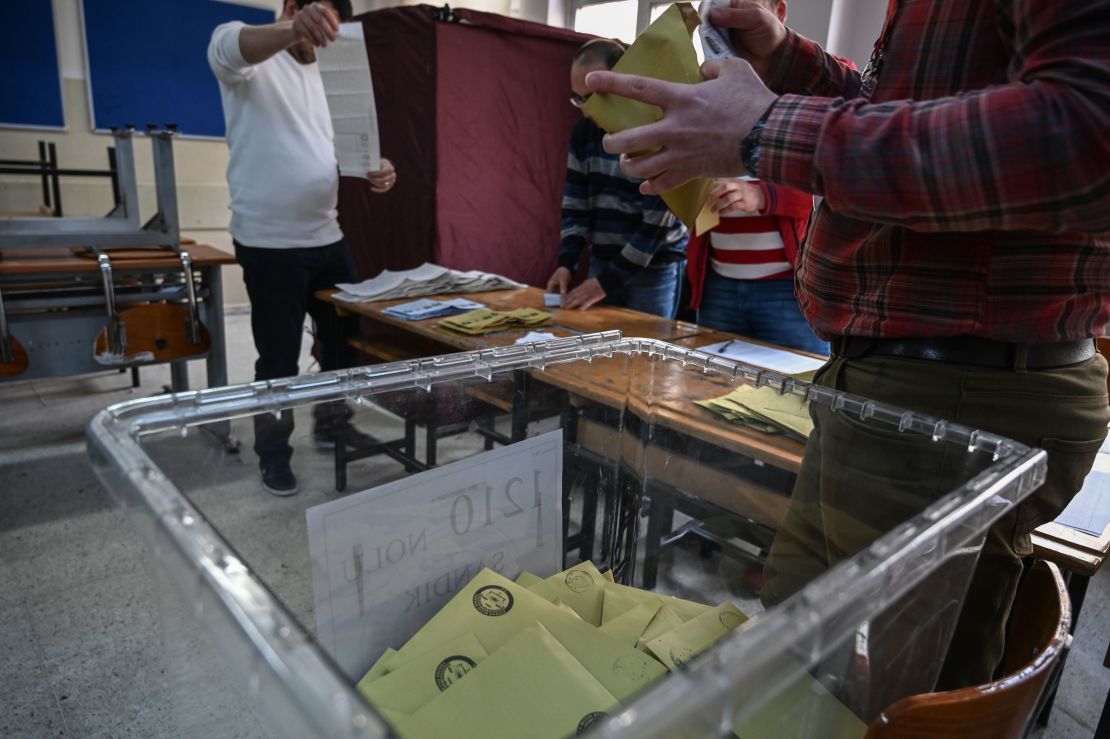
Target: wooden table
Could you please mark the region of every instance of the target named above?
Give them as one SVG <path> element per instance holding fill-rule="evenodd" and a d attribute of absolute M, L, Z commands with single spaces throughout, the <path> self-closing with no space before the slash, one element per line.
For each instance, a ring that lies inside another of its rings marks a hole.
<path fill-rule="evenodd" d="M 631 398 L 651 398 L 651 407 L 636 410 L 651 413 L 658 423 L 693 438 L 751 457 L 785 471 L 798 472 L 805 446 L 784 436 L 771 436 L 724 421 L 689 401 L 726 394 L 732 386 L 727 380 L 670 362 L 659 362 L 640 357 L 635 368 L 630 368 L 626 357 L 594 359 L 588 373 L 572 365 L 556 365 L 546 369 L 536 377 L 585 400 L 612 407 L 621 407 Z M 536 329 L 561 337 L 617 329 L 626 337 L 654 338 L 690 348 L 742 337 L 620 308 L 598 306 L 587 311 L 543 308 L 543 290 L 527 288 L 463 295 L 496 310 L 530 307 L 553 313 L 553 321 Z M 411 301 L 407 299 L 369 303 L 351 303 L 333 298 L 336 291 L 321 291 L 317 296 L 336 305 L 337 309 L 369 317 L 396 331 L 389 339 L 358 342 L 359 347 L 385 359 L 399 359 L 438 353 L 444 347 L 467 350 L 512 344 L 528 331 L 519 329 L 471 337 L 437 327 L 438 319 L 407 321 L 383 313 L 384 308 Z M 1099 538 L 1052 522 L 1038 528 L 1032 537 L 1036 555 L 1087 579 L 1097 571 L 1110 553 L 1110 528 Z M 782 514 L 784 504 L 757 494 L 763 500 L 754 508 L 744 504 L 745 512 L 770 525 Z M 674 478 L 675 468 L 664 472 L 665 465 L 658 464 L 658 473 Z M 598 444 L 620 444 L 619 439 L 597 439 Z M 588 433 L 596 436 L 604 433 L 592 428 Z"/>
<path fill-rule="evenodd" d="M 459 350 L 469 350 L 511 345 L 531 330 L 549 332 L 561 338 L 618 329 L 627 337 L 641 337 L 669 341 L 704 334 L 706 330 L 692 323 L 677 321 L 618 307 L 596 306 L 586 311 L 544 307 L 542 289 L 529 287 L 521 289 L 492 291 L 457 295 L 435 295 L 426 297 L 433 299 L 465 298 L 482 304 L 492 310 L 505 311 L 528 307 L 551 313 L 554 319 L 543 325 L 524 329 L 518 328 L 481 335 L 466 335 L 438 327 L 439 318 L 411 321 L 384 314 L 386 308 L 410 302 L 416 298 L 364 303 L 354 303 L 337 299 L 335 290 L 319 291 L 316 297 L 334 304 L 339 311 L 366 317 L 403 332 L 404 339 L 398 343 L 393 333 L 383 341 L 366 342 L 368 351 L 383 352 L 383 348 L 373 348 L 372 343 L 383 343 L 390 355 L 403 353 L 408 348 L 405 344 L 415 337 L 412 347 L 427 346 L 428 341 Z"/>
<path fill-rule="evenodd" d="M 10 331 L 27 349 L 30 361 L 27 371 L 6 379 L 19 380 L 106 371 L 93 357 L 93 342 L 107 320 L 97 255 L 75 249 L 35 249 L 6 249 L 0 252 L 0 288 L 3 292 Z M 189 253 L 200 279 L 197 288 L 199 313 L 210 334 L 211 346 L 206 358 L 208 386 L 227 385 L 226 350 L 223 316 L 222 266 L 235 263 L 234 257 L 213 247 L 186 240 L 181 244 Z M 181 275 L 181 263 L 177 254 L 168 250 L 108 249 L 115 282 L 131 291 L 116 295 L 120 310 L 138 303 L 168 300 L 181 301 L 185 290 L 168 288 L 160 281 Z M 174 390 L 188 389 L 186 360 L 171 362 Z"/>

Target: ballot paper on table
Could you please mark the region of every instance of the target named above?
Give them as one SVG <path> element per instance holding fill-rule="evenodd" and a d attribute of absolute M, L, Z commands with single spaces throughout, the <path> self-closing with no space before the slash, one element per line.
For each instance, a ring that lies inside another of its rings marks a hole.
<path fill-rule="evenodd" d="M 462 298 L 447 300 L 441 300 L 423 299 L 385 308 L 382 313 L 407 320 L 421 320 L 451 316 L 486 307 L 483 304 Z"/>
<path fill-rule="evenodd" d="M 555 334 L 548 332 L 530 332 L 515 341 L 516 344 L 526 344 L 540 342 L 552 341 L 558 338 Z"/>
<path fill-rule="evenodd" d="M 364 178 L 368 173 L 381 169 L 381 163 L 377 115 L 371 75 L 361 22 L 341 24 L 336 40 L 327 46 L 317 49 L 317 61 L 334 129 L 334 144 L 340 173 L 345 176 Z"/>
<path fill-rule="evenodd" d="M 474 270 L 463 272 L 430 263 L 426 263 L 417 268 L 401 271 L 384 270 L 376 276 L 358 283 L 341 283 L 336 285 L 340 292 L 334 297 L 349 302 L 370 302 L 439 294 L 462 293 L 475 293 L 496 290 L 525 288 L 523 284 L 499 275 Z"/>
<path fill-rule="evenodd" d="M 786 375 L 795 375 L 812 372 L 824 365 L 825 360 L 803 355 L 787 350 L 750 342 L 740 339 L 735 339 L 697 347 L 699 351 L 729 358 Z"/>
<path fill-rule="evenodd" d="M 770 386 L 757 387 L 745 384 L 737 387 L 727 394 L 716 398 L 694 401 L 695 404 L 720 416 L 731 422 L 745 424 L 765 433 L 784 433 L 800 440 L 808 439 L 814 427 L 806 399 L 793 393 L 783 393 Z"/>

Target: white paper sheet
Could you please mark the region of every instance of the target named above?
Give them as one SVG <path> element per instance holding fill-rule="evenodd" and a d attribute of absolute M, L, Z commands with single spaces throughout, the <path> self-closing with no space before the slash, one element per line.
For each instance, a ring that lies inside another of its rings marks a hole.
<path fill-rule="evenodd" d="M 333 124 L 337 162 L 341 175 L 363 178 L 370 172 L 380 170 L 381 162 L 376 109 L 370 70 L 361 22 L 341 24 L 336 41 L 317 51 L 317 59 Z"/>
<path fill-rule="evenodd" d="M 548 332 L 529 332 L 528 334 L 516 340 L 515 344 L 525 344 L 537 342 L 553 341 L 558 338 L 554 333 Z"/>
<path fill-rule="evenodd" d="M 1081 490 L 1057 518 L 1056 523 L 1074 528 L 1099 537 L 1110 523 L 1110 455 L 1100 453 L 1097 457 L 1093 468 L 1085 480 Z"/>
<path fill-rule="evenodd" d="M 798 354 L 788 350 L 769 347 L 737 339 L 703 346 L 697 348 L 701 351 L 722 356 L 788 375 L 795 375 L 813 371 L 824 365 L 824 360 Z"/>

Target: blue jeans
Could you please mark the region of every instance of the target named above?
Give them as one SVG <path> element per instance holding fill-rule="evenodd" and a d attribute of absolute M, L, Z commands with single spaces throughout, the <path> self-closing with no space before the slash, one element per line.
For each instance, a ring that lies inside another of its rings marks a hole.
<path fill-rule="evenodd" d="M 641 270 L 618 294 L 606 296 L 602 304 L 629 308 L 629 309 L 673 319 L 677 313 L 685 262 L 678 262 L 656 266 L 649 266 Z M 604 271 L 611 264 L 610 260 L 591 258 L 589 269 L 589 277 L 595 277 Z"/>
<path fill-rule="evenodd" d="M 829 344 L 818 338 L 802 314 L 794 293 L 794 283 L 792 278 L 764 280 L 735 280 L 719 275 L 710 268 L 704 286 L 701 304 L 697 314 L 697 322 L 706 327 L 735 333 L 769 343 L 825 355 L 829 353 Z"/>

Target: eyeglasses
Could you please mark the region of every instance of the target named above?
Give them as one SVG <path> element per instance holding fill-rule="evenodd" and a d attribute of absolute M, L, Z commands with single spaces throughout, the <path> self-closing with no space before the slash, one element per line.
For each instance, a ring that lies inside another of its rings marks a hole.
<path fill-rule="evenodd" d="M 572 92 L 569 99 L 570 99 L 571 104 L 577 108 L 582 108 L 588 101 L 594 92 L 590 92 L 583 96 L 576 93 Z"/>

